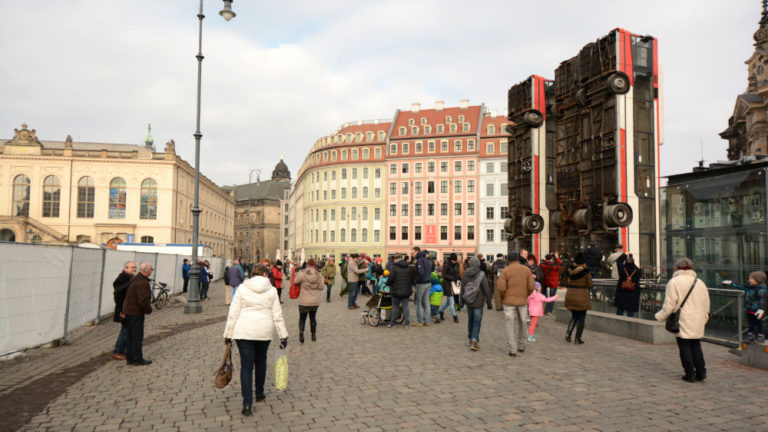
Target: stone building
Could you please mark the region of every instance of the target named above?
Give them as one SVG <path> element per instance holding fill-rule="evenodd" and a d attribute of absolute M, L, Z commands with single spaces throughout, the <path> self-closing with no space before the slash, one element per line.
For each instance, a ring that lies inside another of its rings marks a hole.
<path fill-rule="evenodd" d="M 168 243 L 192 243 L 191 211 L 194 194 L 194 168 L 176 154 L 174 140 L 167 142 L 163 152 L 155 152 L 152 136 L 148 134 L 144 145 L 76 142 L 69 136 L 63 141 L 41 141 L 34 130 L 22 125 L 21 129 L 14 129 L 14 138 L 0 142 L 0 241 L 56 243 L 80 243 L 87 242 L 110 245 L 121 242 Z M 200 175 L 200 242 L 212 248 L 214 255 L 226 256 L 231 255 L 234 207 L 234 199 L 206 177 Z"/>

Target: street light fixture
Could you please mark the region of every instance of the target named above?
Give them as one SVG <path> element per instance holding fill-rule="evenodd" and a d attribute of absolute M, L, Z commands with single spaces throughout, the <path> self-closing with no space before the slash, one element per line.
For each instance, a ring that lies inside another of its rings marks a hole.
<path fill-rule="evenodd" d="M 202 211 L 199 207 L 200 143 L 202 135 L 200 128 L 201 96 L 201 75 L 203 55 L 202 54 L 202 26 L 204 17 L 203 10 L 203 0 L 200 0 L 199 12 L 197 16 L 199 20 L 199 36 L 198 53 L 196 56 L 198 63 L 197 86 L 196 123 L 196 130 L 194 134 L 195 140 L 195 171 L 194 194 L 194 202 L 192 210 L 193 227 L 192 242 L 192 261 L 189 273 L 189 297 L 184 310 L 185 314 L 202 313 L 202 306 L 199 299 L 199 276 L 198 255 L 199 233 L 199 216 Z M 220 15 L 228 21 L 236 15 L 231 9 L 232 0 L 224 0 L 224 8 L 220 11 Z"/>

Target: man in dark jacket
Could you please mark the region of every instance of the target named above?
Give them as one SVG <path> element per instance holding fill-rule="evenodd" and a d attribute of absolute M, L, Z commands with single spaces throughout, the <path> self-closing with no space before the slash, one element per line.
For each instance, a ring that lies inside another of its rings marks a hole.
<path fill-rule="evenodd" d="M 451 253 L 449 257 L 446 258 L 442 268 L 443 285 L 443 296 L 447 302 L 440 307 L 440 320 L 444 319 L 444 313 L 445 309 L 449 308 L 453 317 L 454 322 L 458 324 L 458 318 L 456 309 L 453 305 L 458 304 L 458 299 L 459 291 L 458 287 L 459 277 L 459 268 L 458 257 L 456 253 Z M 454 285 L 456 288 L 454 291 Z"/>
<path fill-rule="evenodd" d="M 471 350 L 475 351 L 479 350 L 479 336 L 483 313 L 483 305 L 486 304 L 488 309 L 492 309 L 492 298 L 487 278 L 485 274 L 480 267 L 480 260 L 476 257 L 472 257 L 469 262 L 469 268 L 465 270 L 461 282 L 460 306 L 463 307 L 466 303 L 468 315 L 468 332 L 469 346 Z M 477 292 L 474 295 L 470 292 Z"/>
<path fill-rule="evenodd" d="M 586 260 L 586 264 L 587 268 L 591 275 L 593 279 L 599 278 L 599 273 L 602 261 L 604 259 L 602 251 L 596 247 L 594 243 L 590 243 L 588 247 L 583 251 L 584 259 Z M 597 289 L 596 287 L 592 289 L 592 297 L 597 299 Z"/>
<path fill-rule="evenodd" d="M 410 325 L 408 301 L 413 291 L 412 288 L 414 283 L 415 277 L 413 270 L 401 256 L 400 254 L 395 254 L 395 261 L 387 281 L 387 285 L 390 286 L 390 292 L 392 296 L 392 316 L 388 327 L 393 327 L 402 308 L 403 318 L 403 324 L 407 329 Z"/>
<path fill-rule="evenodd" d="M 121 323 L 121 327 L 112 356 L 116 360 L 126 360 L 125 354 L 128 329 L 122 309 L 128 285 L 136 272 L 136 266 L 133 261 L 124 262 L 124 266 L 122 271 L 113 282 L 113 296 L 115 303 L 115 308 L 112 321 Z"/>
<path fill-rule="evenodd" d="M 128 365 L 142 366 L 151 364 L 152 360 L 144 359 L 142 348 L 144 333 L 144 326 L 145 314 L 150 314 L 152 311 L 151 301 L 152 295 L 149 280 L 149 276 L 153 273 L 153 268 L 152 264 L 145 262 L 140 263 L 140 272 L 136 275 L 128 286 L 123 305 L 123 311 L 127 323 L 128 329 L 126 352 L 126 360 Z"/>
<path fill-rule="evenodd" d="M 429 298 L 431 286 L 431 282 L 432 264 L 428 257 L 427 251 L 423 251 L 418 247 L 412 248 L 412 257 L 415 262 L 416 277 L 415 284 L 415 303 L 417 314 L 417 322 L 413 327 L 427 326 L 431 316 Z"/>

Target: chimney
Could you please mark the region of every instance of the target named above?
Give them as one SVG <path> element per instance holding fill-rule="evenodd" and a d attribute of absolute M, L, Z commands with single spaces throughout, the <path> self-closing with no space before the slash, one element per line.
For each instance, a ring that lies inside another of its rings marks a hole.
<path fill-rule="evenodd" d="M 461 98 L 460 101 L 459 107 L 463 109 L 464 109 L 468 108 L 469 100 L 466 98 Z"/>
<path fill-rule="evenodd" d="M 508 109 L 504 109 L 503 113 L 503 117 L 506 118 L 508 118 L 509 113 Z"/>
<path fill-rule="evenodd" d="M 416 113 L 418 113 L 420 110 L 420 104 L 421 103 L 415 102 L 411 104 L 411 112 Z"/>
<path fill-rule="evenodd" d="M 358 120 L 357 124 L 358 126 L 363 125 L 363 120 Z"/>
<path fill-rule="evenodd" d="M 490 113 L 491 117 L 495 117 L 494 118 L 498 115 L 497 114 L 496 110 L 491 110 Z"/>
<path fill-rule="evenodd" d="M 375 125 L 379 125 L 380 123 L 380 119 L 375 119 L 374 122 Z"/>
<path fill-rule="evenodd" d="M 435 102 L 435 109 L 436 111 L 440 111 L 444 109 L 444 102 L 443 100 L 439 100 Z"/>

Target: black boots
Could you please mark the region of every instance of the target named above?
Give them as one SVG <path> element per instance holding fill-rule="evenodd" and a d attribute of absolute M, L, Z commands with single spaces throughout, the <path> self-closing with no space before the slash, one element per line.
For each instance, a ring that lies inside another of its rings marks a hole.
<path fill-rule="evenodd" d="M 459 321 L 458 316 L 453 316 L 453 320 L 455 323 L 459 323 Z"/>
<path fill-rule="evenodd" d="M 580 322 L 576 324 L 576 332 L 575 343 L 578 344 L 584 344 L 584 342 L 581 338 L 584 328 L 584 323 Z"/>
<path fill-rule="evenodd" d="M 299 339 L 300 343 L 304 344 L 304 337 L 303 332 L 300 332 L 299 335 Z"/>
<path fill-rule="evenodd" d="M 568 326 L 565 338 L 566 342 L 571 342 L 571 336 L 574 329 L 576 323 L 575 320 L 571 319 L 568 324 Z"/>

